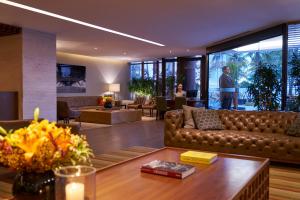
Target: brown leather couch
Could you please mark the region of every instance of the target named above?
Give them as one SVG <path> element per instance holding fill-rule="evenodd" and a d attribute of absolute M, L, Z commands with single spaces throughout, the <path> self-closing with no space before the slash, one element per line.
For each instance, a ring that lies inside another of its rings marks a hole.
<path fill-rule="evenodd" d="M 9 120 L 7 121 L 0 121 L 0 126 L 6 130 L 8 131 L 11 130 L 16 130 L 20 128 L 23 128 L 29 126 L 32 120 Z M 67 124 L 57 123 L 57 126 L 60 127 L 67 127 L 67 126 L 71 128 L 71 132 L 74 134 L 79 134 L 80 129 L 79 125 Z"/>
<path fill-rule="evenodd" d="M 98 104 L 98 96 L 72 96 L 68 97 L 57 97 L 57 101 L 60 101 L 67 102 L 70 109 L 73 110 L 90 109 L 97 108 L 101 107 Z"/>
<path fill-rule="evenodd" d="M 276 161 L 300 164 L 300 137 L 293 137 L 285 134 L 287 129 L 297 116 L 297 113 L 289 112 L 270 112 L 266 111 L 262 112 L 254 111 L 239 111 L 219 110 L 218 112 L 225 129 L 223 130 L 214 130 L 206 131 L 195 129 L 189 129 L 183 128 L 184 118 L 182 110 L 170 111 L 165 114 L 165 129 L 164 142 L 166 146 L 201 150 L 206 151 L 230 153 L 270 158 L 272 161 Z"/>

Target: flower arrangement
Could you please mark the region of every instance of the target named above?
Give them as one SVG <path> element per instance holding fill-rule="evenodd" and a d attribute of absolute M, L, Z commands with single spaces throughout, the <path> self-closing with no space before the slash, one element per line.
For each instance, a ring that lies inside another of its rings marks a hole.
<path fill-rule="evenodd" d="M 113 100 L 112 97 L 104 97 L 104 107 L 107 108 L 112 108 L 112 104 Z"/>
<path fill-rule="evenodd" d="M 34 112 L 34 119 L 28 127 L 18 129 L 18 130 L 8 132 L 1 127 L 0 128 L 0 162 L 5 166 L 7 166 L 19 171 L 36 172 L 44 172 L 64 165 L 77 164 L 83 164 L 90 163 L 90 158 L 93 154 L 84 136 L 76 135 L 72 134 L 70 128 L 57 127 L 55 122 L 50 122 L 47 120 L 38 121 L 39 114 L 39 110 L 37 107 Z"/>
<path fill-rule="evenodd" d="M 113 101 L 112 97 L 108 96 L 109 97 L 104 97 L 104 102 L 107 103 L 112 103 Z"/>

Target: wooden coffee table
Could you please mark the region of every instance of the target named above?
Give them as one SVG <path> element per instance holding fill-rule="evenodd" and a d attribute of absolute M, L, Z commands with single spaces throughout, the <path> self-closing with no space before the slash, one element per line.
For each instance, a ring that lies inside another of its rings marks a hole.
<path fill-rule="evenodd" d="M 95 123 L 104 124 L 115 124 L 131 122 L 140 121 L 142 116 L 142 111 L 140 110 L 134 110 L 120 109 L 104 110 L 88 109 L 84 109 L 86 110 L 81 110 L 80 119 L 81 122 Z"/>
<path fill-rule="evenodd" d="M 144 199 L 159 200 L 172 200 L 176 199 L 181 200 L 222 200 L 235 199 L 246 200 L 250 199 L 261 200 L 267 200 L 269 197 L 269 160 L 262 158 L 225 154 L 220 154 L 218 159 L 213 165 L 196 164 L 196 172 L 190 176 L 182 180 L 157 175 L 141 173 L 139 168 L 144 164 L 156 159 L 170 161 L 179 162 L 179 157 L 180 153 L 185 152 L 185 149 L 168 148 L 164 148 L 154 152 L 99 171 L 97 174 L 97 199 L 106 200 L 117 200 L 121 199 L 136 200 Z"/>

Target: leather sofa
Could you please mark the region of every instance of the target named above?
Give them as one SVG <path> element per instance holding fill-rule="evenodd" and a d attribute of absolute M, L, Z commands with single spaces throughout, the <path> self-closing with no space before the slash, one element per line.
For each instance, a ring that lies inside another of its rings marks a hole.
<path fill-rule="evenodd" d="M 98 101 L 99 96 L 72 96 L 68 97 L 57 97 L 57 101 L 63 102 L 67 102 L 70 109 L 73 110 L 89 109 L 89 108 L 93 109 L 94 108 L 99 108 Z"/>
<path fill-rule="evenodd" d="M 0 121 L 0 126 L 6 130 L 8 131 L 11 130 L 16 130 L 20 128 L 23 128 L 29 126 L 32 120 L 9 120 L 7 121 Z M 79 134 L 80 129 L 79 125 L 67 124 L 57 123 L 57 126 L 65 128 L 66 127 L 70 127 L 73 134 Z"/>
<path fill-rule="evenodd" d="M 177 110 L 173 111 L 168 111 L 165 116 L 164 142 L 166 146 L 193 149 L 205 151 L 220 152 L 234 154 L 238 154 L 262 157 L 270 158 L 271 161 L 276 161 L 300 164 L 300 137 L 295 137 L 286 135 L 287 129 L 290 125 L 297 117 L 297 113 L 291 112 L 273 112 L 265 111 L 261 112 L 255 111 L 237 111 L 221 110 L 217 111 L 225 129 L 223 130 L 212 130 L 206 131 L 190 128 L 183 128 L 184 118 L 182 110 Z"/>

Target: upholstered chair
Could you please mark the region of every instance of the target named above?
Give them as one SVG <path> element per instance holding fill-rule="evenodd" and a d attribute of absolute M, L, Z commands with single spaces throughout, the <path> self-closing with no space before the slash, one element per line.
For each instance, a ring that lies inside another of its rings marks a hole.
<path fill-rule="evenodd" d="M 135 99 L 133 104 L 128 104 L 127 107 L 129 109 L 142 109 L 142 107 L 145 103 L 146 101 L 146 97 L 144 96 L 137 96 Z"/>
<path fill-rule="evenodd" d="M 165 112 L 171 109 L 170 108 L 170 107 L 167 106 L 167 102 L 165 98 L 166 97 L 161 96 L 157 96 L 156 99 L 156 107 L 157 111 L 156 115 L 156 119 L 161 119 L 161 117 L 163 118 Z"/>
<path fill-rule="evenodd" d="M 69 124 L 69 120 L 72 119 L 76 119 L 80 121 L 80 111 L 75 110 L 71 110 L 69 107 L 67 102 L 63 101 L 57 101 L 57 116 L 58 120 L 63 120 L 65 124 Z"/>
<path fill-rule="evenodd" d="M 149 101 L 150 102 L 144 105 L 142 105 L 142 112 L 144 116 L 144 110 L 149 110 L 150 112 L 150 117 L 153 117 L 153 112 L 155 108 L 156 110 L 156 100 L 157 99 L 153 98 Z"/>

